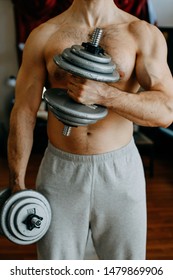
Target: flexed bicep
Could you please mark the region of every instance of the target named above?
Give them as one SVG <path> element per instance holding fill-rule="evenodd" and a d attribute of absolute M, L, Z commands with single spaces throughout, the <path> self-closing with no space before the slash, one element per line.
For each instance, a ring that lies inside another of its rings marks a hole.
<path fill-rule="evenodd" d="M 139 50 L 137 54 L 136 63 L 136 73 L 137 79 L 141 87 L 147 90 L 157 90 L 163 91 L 164 87 L 165 91 L 169 82 L 172 78 L 169 68 L 167 64 L 167 49 L 166 42 L 163 36 L 159 30 L 155 27 L 151 27 L 153 32 L 153 28 L 155 29 L 153 33 L 149 29 L 147 33 L 148 37 L 146 36 L 144 41 L 139 42 Z"/>

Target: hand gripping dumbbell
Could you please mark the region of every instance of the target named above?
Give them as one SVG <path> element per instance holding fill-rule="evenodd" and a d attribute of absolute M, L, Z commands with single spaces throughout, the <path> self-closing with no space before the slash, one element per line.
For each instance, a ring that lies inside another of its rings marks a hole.
<path fill-rule="evenodd" d="M 6 188 L 0 191 L 0 234 L 5 236 L 11 241 L 17 244 L 26 245 L 34 243 L 41 239 L 46 233 L 49 228 L 51 221 L 51 209 L 48 200 L 40 193 L 36 191 L 27 189 L 11 194 L 10 188 Z"/>
<path fill-rule="evenodd" d="M 61 55 L 55 55 L 53 59 L 56 64 L 63 69 L 77 76 L 83 77 L 89 79 L 104 82 L 117 82 L 120 77 L 115 64 L 111 61 L 111 57 L 107 54 L 105 52 L 99 45 L 100 40 L 102 35 L 102 29 L 96 28 L 92 36 L 91 42 L 84 43 L 80 46 L 78 45 L 74 45 L 70 48 L 66 48 Z M 71 129 L 73 127 L 84 126 L 95 123 L 99 120 L 103 119 L 107 115 L 108 111 L 105 107 L 98 105 L 92 105 L 88 106 L 76 102 L 69 97 L 67 91 L 62 89 L 53 88 L 45 91 L 43 97 L 47 104 L 49 108 L 58 119 L 65 125 L 63 131 L 63 135 L 68 136 L 70 135 Z"/>

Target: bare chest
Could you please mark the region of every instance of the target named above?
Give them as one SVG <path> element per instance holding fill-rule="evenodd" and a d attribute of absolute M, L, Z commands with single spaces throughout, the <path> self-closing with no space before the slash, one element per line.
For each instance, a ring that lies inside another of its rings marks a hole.
<path fill-rule="evenodd" d="M 116 65 L 118 71 L 119 71 L 121 79 L 121 83 L 126 82 L 132 77 L 134 73 L 136 53 L 135 49 L 135 43 L 129 35 L 122 32 L 116 31 L 103 30 L 103 34 L 99 44 L 109 56 L 111 56 L 112 60 Z M 74 32 L 74 30 L 62 31 L 61 30 L 53 35 L 48 42 L 45 51 L 45 57 L 48 74 L 49 81 L 51 85 L 63 86 L 67 83 L 68 79 L 68 73 L 61 69 L 54 63 L 53 58 L 56 54 L 61 54 L 65 48 L 69 48 L 73 45 L 80 45 L 84 42 L 91 41 L 92 32 L 83 32 L 79 30 Z"/>

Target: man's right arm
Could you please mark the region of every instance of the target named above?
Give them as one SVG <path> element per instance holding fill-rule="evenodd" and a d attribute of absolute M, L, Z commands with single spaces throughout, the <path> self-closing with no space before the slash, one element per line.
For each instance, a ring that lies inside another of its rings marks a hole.
<path fill-rule="evenodd" d="M 43 55 L 43 49 L 40 48 L 40 46 L 44 46 L 44 42 L 41 42 L 39 34 L 39 29 L 31 33 L 28 39 L 25 46 L 23 55 L 23 59 L 21 67 L 18 74 L 16 86 L 15 97 L 15 103 L 11 113 L 10 120 L 10 128 L 8 140 L 8 159 L 10 176 L 9 181 L 9 185 L 13 192 L 25 188 L 25 178 L 26 170 L 32 147 L 33 143 L 33 133 L 35 125 L 37 114 L 40 104 L 42 96 L 42 92 L 45 81 L 46 73 L 45 65 Z"/>

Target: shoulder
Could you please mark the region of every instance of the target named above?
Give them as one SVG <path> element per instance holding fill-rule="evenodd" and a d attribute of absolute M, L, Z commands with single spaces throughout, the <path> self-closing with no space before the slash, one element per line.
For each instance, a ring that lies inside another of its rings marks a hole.
<path fill-rule="evenodd" d="M 30 48 L 36 48 L 35 51 L 41 49 L 39 48 L 44 48 L 44 46 L 52 35 L 55 34 L 60 27 L 63 21 L 62 16 L 60 15 L 50 19 L 44 23 L 40 24 L 39 26 L 32 30 L 27 39 L 25 45 L 25 49 Z"/>
<path fill-rule="evenodd" d="M 157 26 L 155 26 L 145 21 L 141 20 L 134 20 L 136 21 L 132 21 L 129 25 L 129 31 L 134 38 L 137 43 L 137 45 L 139 48 L 140 49 L 152 49 L 158 47 L 166 48 L 166 41 L 162 33 Z"/>
<path fill-rule="evenodd" d="M 47 41 L 50 36 L 57 30 L 58 26 L 58 25 L 51 21 L 48 21 L 40 25 L 33 30 L 32 31 L 29 35 L 26 42 L 26 45 L 33 43 L 38 44 L 36 43 L 41 44 Z"/>
<path fill-rule="evenodd" d="M 145 35 L 160 36 L 162 34 L 160 30 L 156 26 L 149 23 L 143 20 L 137 19 L 133 21 L 132 20 L 129 24 L 129 27 L 130 31 L 137 35 L 141 34 L 140 35 L 140 36 L 142 35 L 146 36 Z"/>

